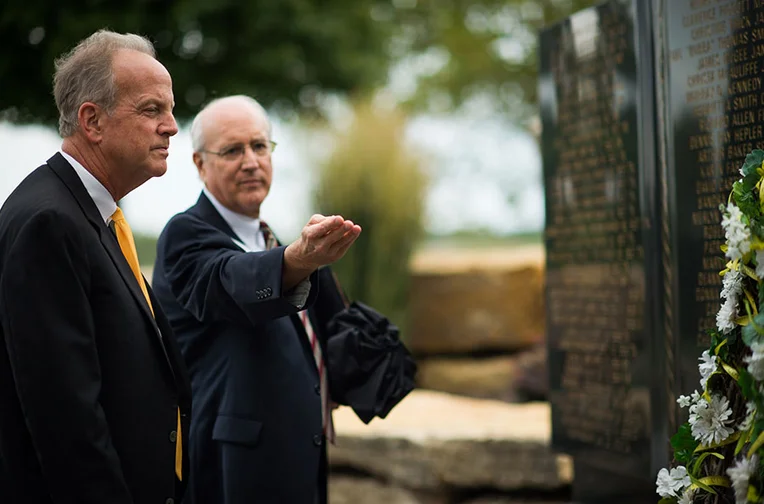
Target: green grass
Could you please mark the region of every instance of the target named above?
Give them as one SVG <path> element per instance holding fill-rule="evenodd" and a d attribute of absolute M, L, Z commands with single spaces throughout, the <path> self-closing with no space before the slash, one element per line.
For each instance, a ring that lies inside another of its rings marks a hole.
<path fill-rule="evenodd" d="M 462 231 L 447 235 L 427 235 L 424 241 L 420 244 L 420 248 L 427 248 L 431 247 L 440 248 L 475 248 L 505 246 L 539 244 L 543 244 L 543 235 L 542 231 L 522 233 L 507 235 L 498 235 L 488 231 L 482 230 L 476 230 L 474 231 Z"/>
<path fill-rule="evenodd" d="M 135 234 L 134 237 L 137 252 L 141 266 L 153 266 L 156 258 L 156 247 L 157 237 L 149 235 L 139 234 Z"/>
<path fill-rule="evenodd" d="M 543 243 L 543 232 L 532 232 L 507 235 L 498 235 L 482 230 L 462 231 L 447 235 L 427 235 L 418 248 L 476 248 L 519 245 L 539 244 Z M 143 234 L 135 234 L 136 247 L 141 265 L 146 266 L 153 266 L 156 256 L 156 245 L 157 237 Z"/>

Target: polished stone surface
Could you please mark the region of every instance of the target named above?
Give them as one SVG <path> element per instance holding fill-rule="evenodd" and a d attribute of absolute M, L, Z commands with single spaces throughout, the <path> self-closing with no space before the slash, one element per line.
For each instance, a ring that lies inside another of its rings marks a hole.
<path fill-rule="evenodd" d="M 616 0 L 582 12 L 543 32 L 540 39 L 540 106 L 543 130 L 542 144 L 547 202 L 547 296 L 554 444 L 574 454 L 576 473 L 574 491 L 580 503 L 622 502 L 631 486 L 636 490 L 635 502 L 655 502 L 654 481 L 657 470 L 669 462 L 668 439 L 683 419 L 674 399 L 698 388 L 697 358 L 708 345 L 707 330 L 713 328 L 720 303 L 723 234 L 718 207 L 724 202 L 748 151 L 764 147 L 764 4 L 754 0 Z"/>

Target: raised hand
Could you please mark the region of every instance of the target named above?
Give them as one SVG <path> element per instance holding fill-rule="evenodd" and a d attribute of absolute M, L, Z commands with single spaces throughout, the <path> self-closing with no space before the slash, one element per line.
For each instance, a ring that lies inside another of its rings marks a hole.
<path fill-rule="evenodd" d="M 355 241 L 361 233 L 361 227 L 340 216 L 325 216 L 315 213 L 301 231 L 300 237 L 287 247 L 284 253 L 283 289 L 289 289 L 308 276 L 316 269 L 322 266 L 331 264 L 341 258 Z"/>

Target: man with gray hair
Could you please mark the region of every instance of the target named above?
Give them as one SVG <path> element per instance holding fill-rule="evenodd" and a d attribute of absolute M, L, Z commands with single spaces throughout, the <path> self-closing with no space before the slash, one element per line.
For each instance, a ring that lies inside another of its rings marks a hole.
<path fill-rule="evenodd" d="M 187 442 L 190 390 L 187 373 L 171 329 L 140 269 L 132 234 L 117 202 L 148 179 L 165 174 L 170 137 L 177 133 L 171 77 L 156 59 L 153 45 L 141 36 L 100 30 L 84 40 L 55 62 L 54 95 L 60 116 L 61 150 L 22 181 L 0 209 L 0 408 L 0 482 L 0 501 L 4 504 L 54 503 L 101 504 L 167 503 L 180 501 L 188 475 Z"/>
<path fill-rule="evenodd" d="M 361 233 L 361 227 L 339 216 L 313 215 L 293 244 L 281 246 L 268 226 L 260 218 L 260 208 L 270 189 L 273 175 L 271 125 L 265 111 L 254 99 L 244 96 L 230 96 L 212 101 L 192 121 L 193 160 L 205 187 L 195 206 L 171 219 L 159 237 L 152 285 L 176 333 L 191 375 L 194 406 L 189 434 L 191 473 L 186 500 L 187 504 L 310 504 L 326 502 L 326 441 L 333 438 L 331 393 L 324 359 L 329 319 L 346 305 L 329 269 L 323 267 L 341 258 Z"/>

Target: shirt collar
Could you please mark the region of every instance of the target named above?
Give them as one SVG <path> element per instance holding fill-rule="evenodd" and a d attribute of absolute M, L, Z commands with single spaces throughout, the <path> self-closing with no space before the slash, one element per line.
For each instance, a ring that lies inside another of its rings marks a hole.
<path fill-rule="evenodd" d="M 260 228 L 260 218 L 252 218 L 232 211 L 219 202 L 206 186 L 202 190 L 205 195 L 210 201 L 217 211 L 243 243 L 251 251 L 260 251 L 265 250 L 265 243 Z"/>
<path fill-rule="evenodd" d="M 112 196 L 109 192 L 84 166 L 71 156 L 62 150 L 58 150 L 61 154 L 68 162 L 72 167 L 82 182 L 86 190 L 94 202 L 104 222 L 108 224 L 113 214 L 117 209 L 117 205 Z"/>

